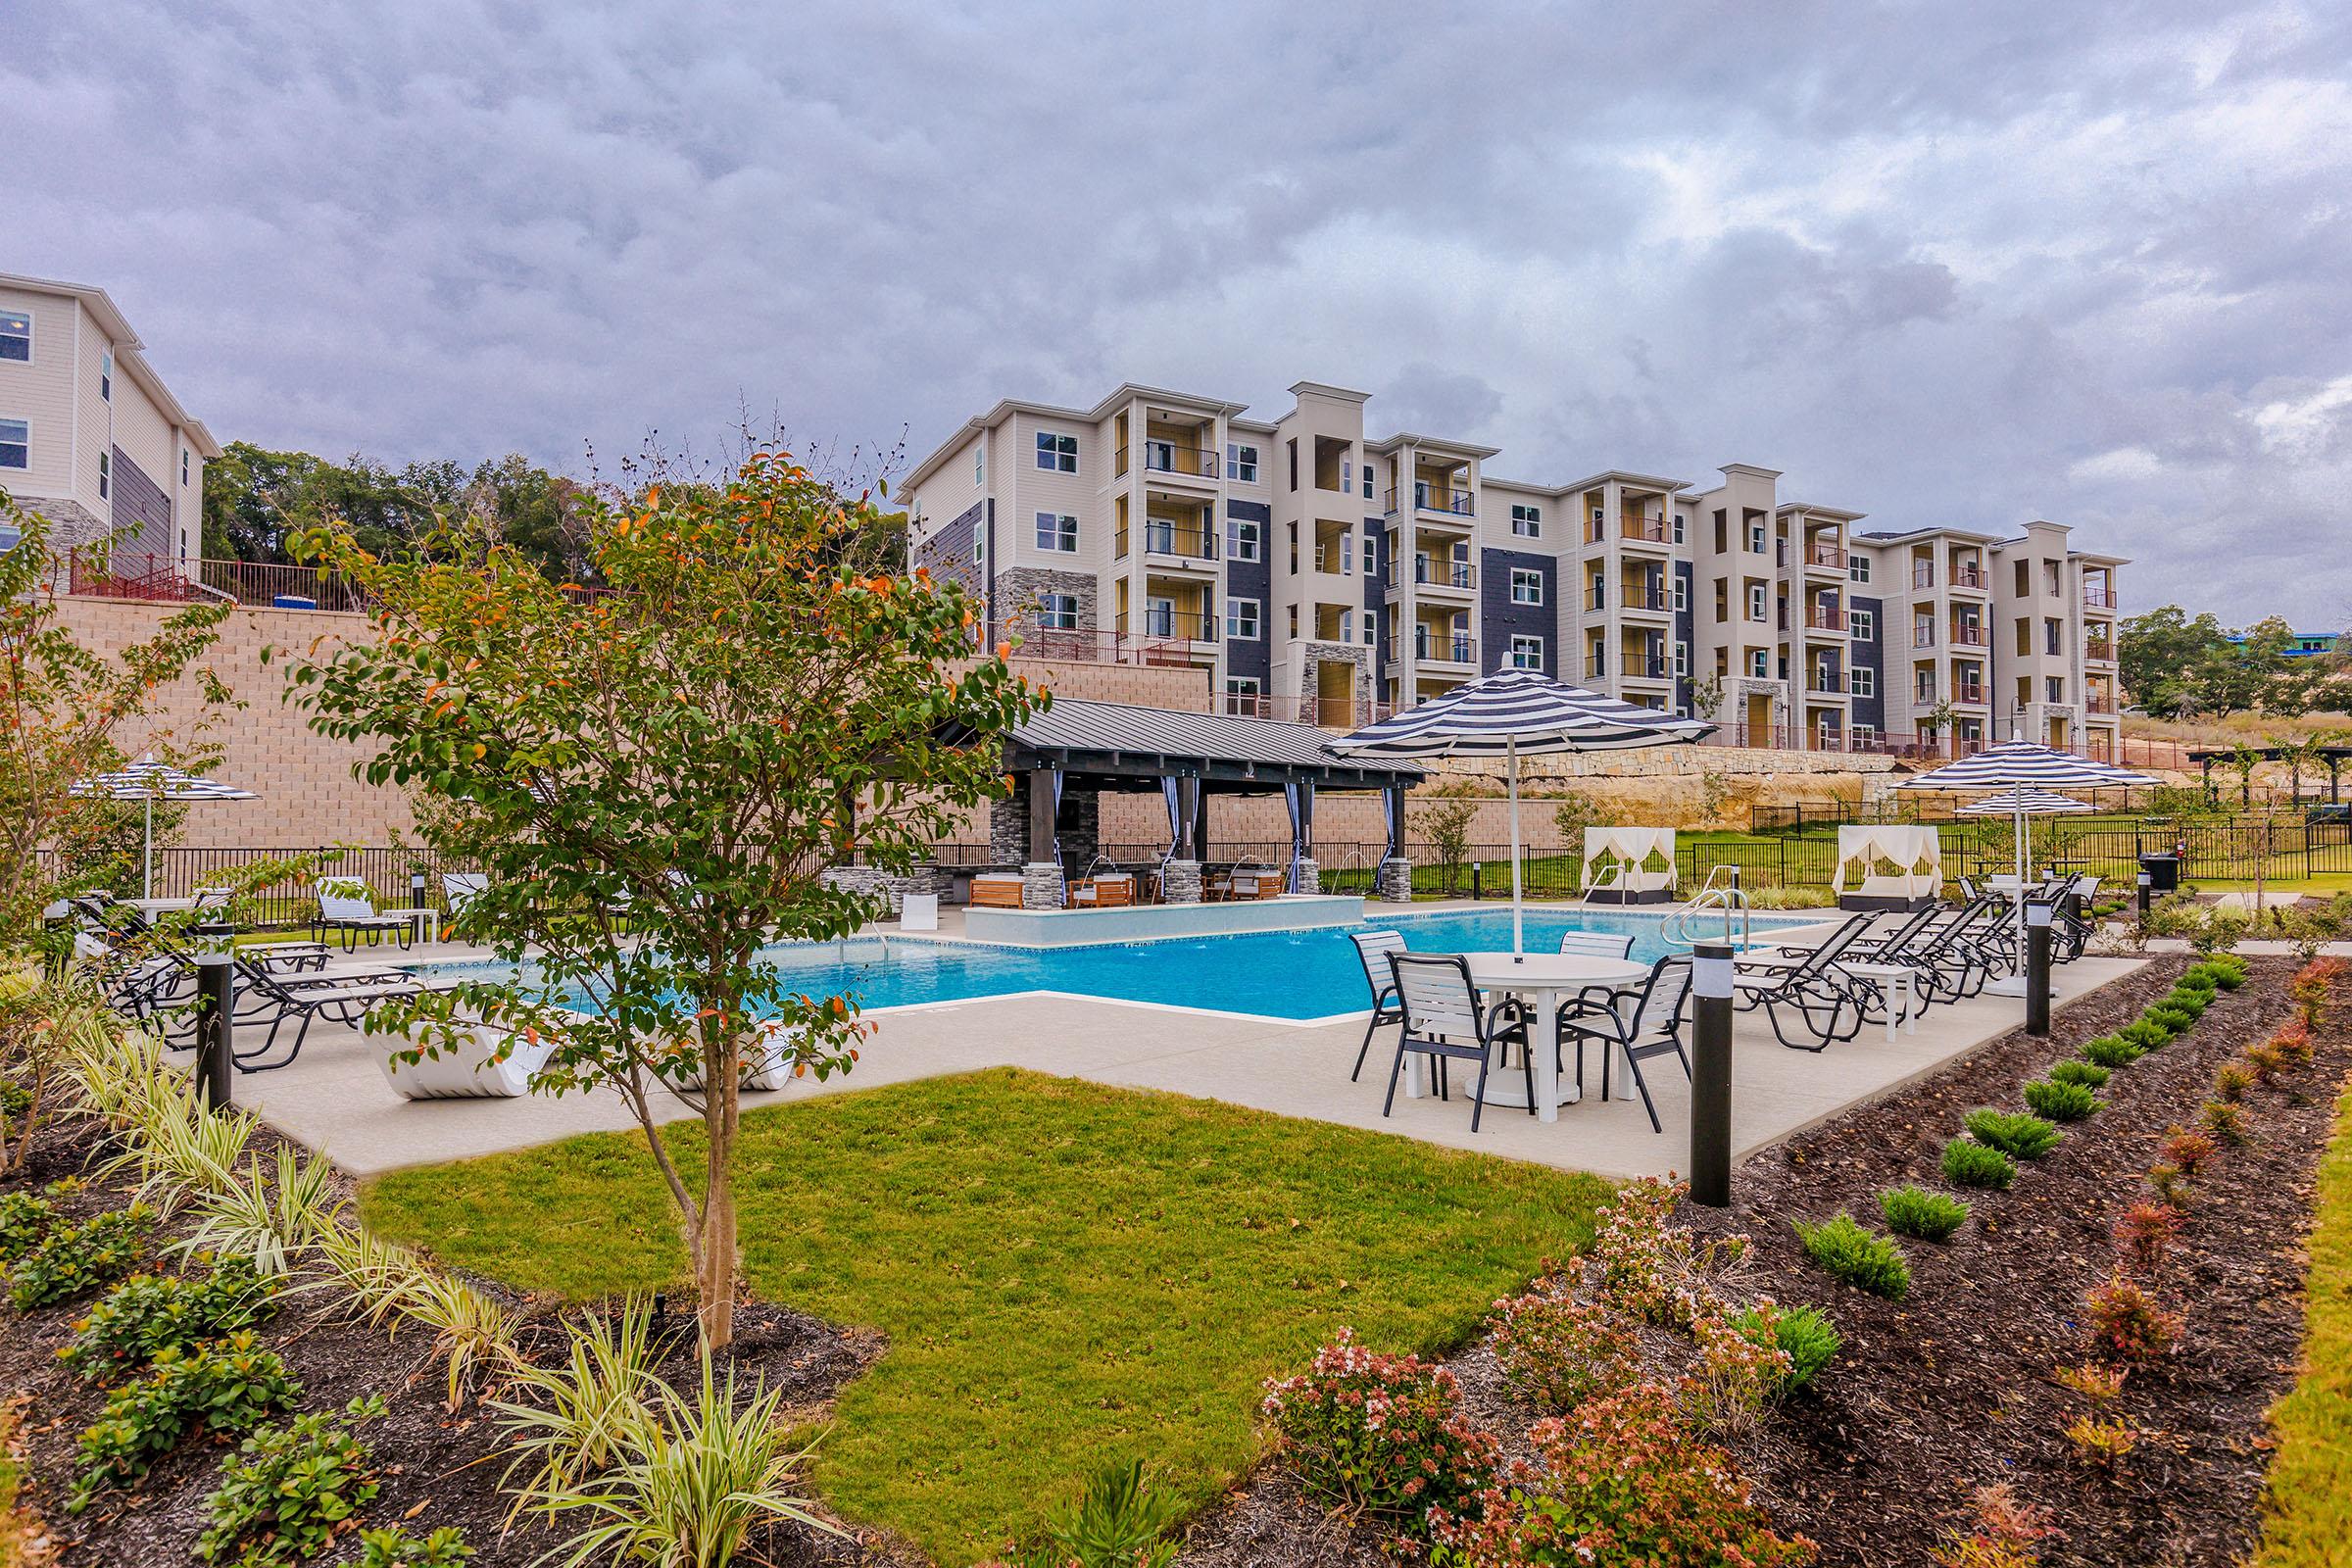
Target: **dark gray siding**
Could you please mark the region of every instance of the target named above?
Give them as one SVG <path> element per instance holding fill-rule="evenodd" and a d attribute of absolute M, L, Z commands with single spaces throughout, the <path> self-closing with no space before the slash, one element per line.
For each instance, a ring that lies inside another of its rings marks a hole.
<path fill-rule="evenodd" d="M 1671 640 L 1689 650 L 1690 667 L 1673 682 L 1673 704 L 1677 709 L 1687 710 L 1691 701 L 1692 683 L 1691 676 L 1695 671 L 1694 614 L 1696 600 L 1696 589 L 1693 564 L 1688 561 L 1677 561 L 1672 564 L 1673 582 L 1680 585 L 1683 607 L 1674 613 Z M 1672 661 L 1672 648 L 1670 644 L 1668 660 Z"/>
<path fill-rule="evenodd" d="M 110 462 L 112 521 L 119 554 L 132 559 L 135 572 L 146 572 L 176 558 L 169 497 L 135 464 L 120 446 L 114 446 Z"/>
<path fill-rule="evenodd" d="M 1254 640 L 1231 640 L 1226 647 L 1227 674 L 1258 679 L 1260 692 L 1265 692 L 1270 676 L 1270 628 L 1275 610 L 1270 603 L 1270 510 L 1266 506 L 1228 499 L 1227 517 L 1260 523 L 1260 559 L 1254 563 L 1233 560 L 1228 552 L 1226 563 L 1225 593 L 1228 604 L 1234 598 L 1255 599 L 1259 604 L 1260 636 Z"/>
<path fill-rule="evenodd" d="M 1557 629 L 1558 581 L 1555 557 L 1487 547 L 1481 552 L 1481 660 L 1487 673 L 1502 666 L 1509 655 L 1512 635 L 1534 635 L 1543 638 L 1543 672 L 1556 676 L 1560 667 Z M 1510 601 L 1510 578 L 1513 568 L 1537 570 L 1543 585 L 1544 604 L 1537 606 L 1517 605 Z"/>
<path fill-rule="evenodd" d="M 1858 611 L 1870 613 L 1873 619 L 1875 636 L 1866 641 L 1849 640 L 1847 651 L 1848 669 L 1868 668 L 1876 672 L 1873 695 L 1867 698 L 1857 696 L 1851 697 L 1851 723 L 1870 725 L 1884 733 L 1886 678 L 1883 655 L 1887 629 L 1885 623 L 1882 599 L 1854 596 L 1849 593 L 1846 602 L 1849 612 Z"/>

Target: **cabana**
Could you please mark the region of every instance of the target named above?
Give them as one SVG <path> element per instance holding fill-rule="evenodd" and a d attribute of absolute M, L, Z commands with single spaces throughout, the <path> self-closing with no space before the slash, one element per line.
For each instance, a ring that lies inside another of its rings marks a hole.
<path fill-rule="evenodd" d="M 1678 886 L 1675 829 L 1656 827 L 1609 826 L 1584 829 L 1585 900 L 1593 904 L 1638 905 L 1671 902 Z"/>
<path fill-rule="evenodd" d="M 1935 827 L 1904 824 L 1849 824 L 1838 827 L 1838 860 L 1832 883 L 1840 908 L 1848 910 L 1914 910 L 1939 898 L 1942 882 L 1939 835 Z"/>

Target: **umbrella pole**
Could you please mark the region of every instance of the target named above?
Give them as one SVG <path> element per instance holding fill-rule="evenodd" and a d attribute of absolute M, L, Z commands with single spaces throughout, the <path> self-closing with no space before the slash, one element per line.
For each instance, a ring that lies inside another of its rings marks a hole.
<path fill-rule="evenodd" d="M 153 899 L 153 809 L 154 798 L 151 792 L 145 799 L 145 822 L 143 867 L 143 899 Z"/>
<path fill-rule="evenodd" d="M 1522 893 L 1520 813 L 1515 737 L 1506 737 L 1512 877 L 1513 954 L 1516 962 L 1524 957 Z"/>
<path fill-rule="evenodd" d="M 2018 959 L 2021 977 L 2025 963 L 2026 926 L 2025 910 L 2028 858 L 2027 817 L 2021 793 L 2015 813 L 2015 851 L 2017 885 L 2014 911 Z"/>

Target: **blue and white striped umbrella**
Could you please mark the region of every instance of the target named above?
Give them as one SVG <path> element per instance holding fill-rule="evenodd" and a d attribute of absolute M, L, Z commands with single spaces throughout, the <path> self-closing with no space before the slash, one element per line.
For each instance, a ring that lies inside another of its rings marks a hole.
<path fill-rule="evenodd" d="M 77 781 L 68 788 L 71 795 L 145 802 L 145 840 L 143 869 L 143 897 L 153 898 L 153 812 L 156 802 L 171 804 L 205 801 L 257 799 L 255 793 L 184 772 L 150 757 L 143 757 L 123 768 Z"/>
<path fill-rule="evenodd" d="M 1506 668 L 1455 688 L 1442 696 L 1330 743 L 1332 750 L 1400 757 L 1498 757 L 1506 759 L 1511 835 L 1513 956 L 1524 955 L 1518 779 L 1520 754 L 1554 754 L 1694 743 L 1715 728 L 1713 724 L 1632 704 L 1526 669 Z"/>
<path fill-rule="evenodd" d="M 1896 788 L 1963 794 L 1985 793 L 2022 786 L 2056 791 L 2155 785 L 2159 781 L 2147 775 L 2091 760 L 2074 753 L 2023 740 L 2013 740 L 1901 782 Z"/>
<path fill-rule="evenodd" d="M 1957 814 L 1965 816 L 1992 816 L 2081 813 L 2094 810 L 2090 805 L 2044 789 L 2018 786 L 1999 794 L 1987 797 L 1958 808 Z"/>

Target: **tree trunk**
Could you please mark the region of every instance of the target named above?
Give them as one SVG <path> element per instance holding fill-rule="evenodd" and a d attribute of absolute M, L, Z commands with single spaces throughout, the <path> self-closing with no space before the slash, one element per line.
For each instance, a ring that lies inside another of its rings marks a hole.
<path fill-rule="evenodd" d="M 707 1152 L 700 1243 L 699 1318 L 705 1344 L 713 1351 L 728 1347 L 733 1337 L 735 1285 L 738 1265 L 737 1217 L 731 1183 L 732 1160 L 739 1120 L 739 1052 L 732 1038 L 712 1039 L 713 1027 L 706 1024 L 704 1057 Z"/>

